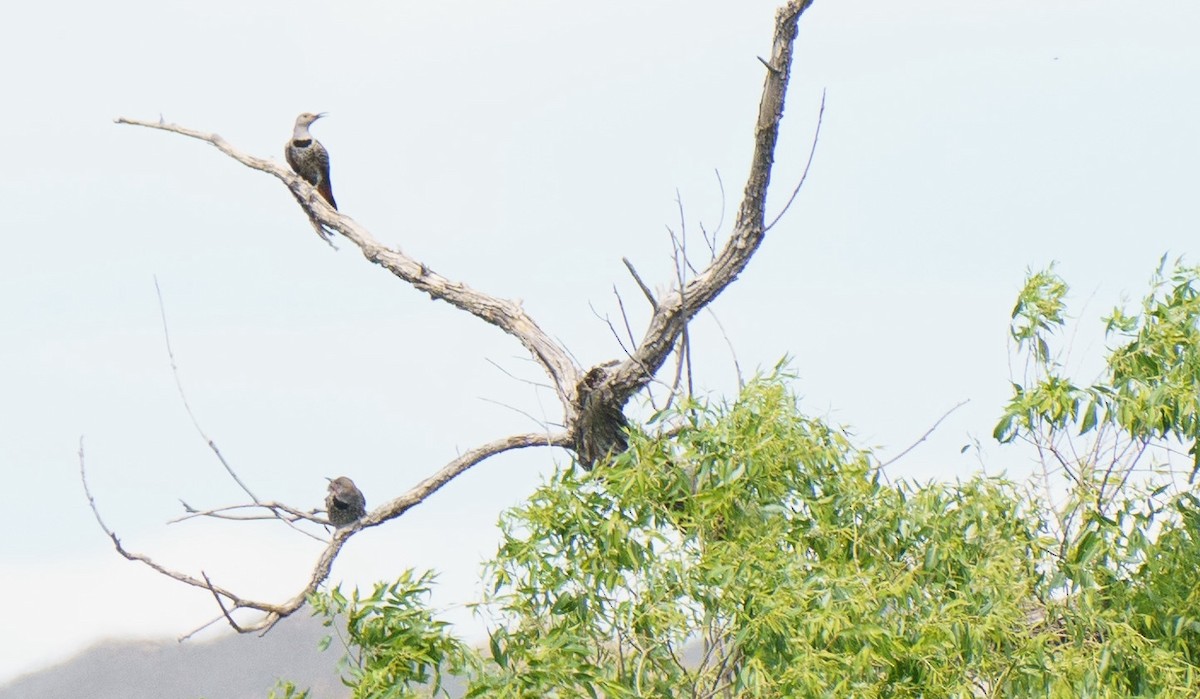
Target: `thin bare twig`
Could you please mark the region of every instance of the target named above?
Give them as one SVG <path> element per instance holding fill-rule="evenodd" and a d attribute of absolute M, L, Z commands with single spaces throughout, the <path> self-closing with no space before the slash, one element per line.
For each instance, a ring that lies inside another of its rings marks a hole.
<path fill-rule="evenodd" d="M 242 480 L 223 455 L 213 439 L 208 436 L 199 423 L 191 407 L 182 383 L 172 345 L 165 310 L 165 304 L 160 285 L 156 275 L 154 281 L 163 329 L 164 339 L 174 380 L 182 403 L 195 429 L 218 459 L 228 474 L 256 505 L 263 506 L 257 495 Z M 268 508 L 274 517 L 289 527 L 319 541 L 323 540 L 296 526 L 294 521 L 280 515 L 276 509 Z"/>
<path fill-rule="evenodd" d="M 622 261 L 650 304 L 653 309 L 657 310 L 658 303 L 649 287 L 645 283 L 640 276 L 629 259 L 626 257 L 622 257 Z"/>
<path fill-rule="evenodd" d="M 269 605 L 242 601 L 234 594 L 211 584 L 211 580 L 206 583 L 188 575 L 167 568 L 155 562 L 145 555 L 131 552 L 125 549 L 115 532 L 106 525 L 101 516 L 96 502 L 86 478 L 85 459 L 82 436 L 80 442 L 79 457 L 81 481 L 87 498 L 96 520 L 101 528 L 113 543 L 117 552 L 128 560 L 140 562 L 166 576 L 186 584 L 216 592 L 235 602 L 236 605 L 257 609 L 261 611 L 270 611 L 273 607 Z"/>
<path fill-rule="evenodd" d="M 678 209 L 680 232 L 679 237 L 668 227 L 673 248 L 674 265 L 676 270 L 676 282 L 680 290 L 685 290 L 687 269 L 697 272 L 688 259 L 687 250 L 686 218 L 680 195 L 677 190 L 676 201 Z M 694 394 L 690 356 L 690 322 L 684 324 L 679 336 L 679 341 L 676 351 L 676 367 L 671 396 L 669 396 L 666 407 L 669 408 L 679 388 L 683 375 L 683 369 L 686 364 L 687 394 L 690 398 Z M 683 305 L 686 313 L 686 294 L 683 291 Z"/>
<path fill-rule="evenodd" d="M 885 462 L 881 463 L 876 470 L 882 470 L 906 455 L 926 440 L 946 418 L 958 409 L 969 402 L 969 399 L 965 399 L 956 404 L 948 410 L 915 442 L 894 457 Z"/>
<path fill-rule="evenodd" d="M 162 292 L 156 274 L 154 282 L 161 318 L 164 338 L 174 380 L 182 403 L 193 425 L 198 433 L 214 453 L 229 475 L 237 484 L 255 503 L 260 502 L 258 498 L 239 477 L 221 453 L 214 441 L 208 436 L 199 423 L 191 407 L 182 384 L 170 337 Z"/>
<path fill-rule="evenodd" d="M 713 309 L 709 307 L 706 309 L 718 328 L 729 349 L 736 373 L 739 391 L 745 387 L 745 383 L 735 349 L 731 340 L 726 330 Z"/>
<path fill-rule="evenodd" d="M 603 315 L 597 310 L 593 304 L 589 301 L 588 305 L 594 316 L 605 323 L 609 329 L 611 334 L 617 342 L 621 350 L 627 357 L 631 356 L 631 352 L 625 345 L 620 335 L 612 321 L 607 315 Z"/>
<path fill-rule="evenodd" d="M 487 458 L 511 450 L 535 446 L 569 446 L 572 442 L 567 434 L 519 434 L 495 440 L 470 450 L 452 460 L 431 476 L 423 480 L 403 495 L 382 505 L 351 526 L 336 530 L 319 558 L 304 589 L 283 603 L 276 604 L 242 598 L 231 591 L 216 585 L 202 572 L 203 580 L 165 567 L 148 556 L 126 550 L 119 538 L 104 522 L 87 481 L 82 437 L 79 452 L 80 475 L 85 494 L 98 524 L 112 542 L 117 552 L 128 560 L 139 562 L 165 576 L 194 587 L 206 590 L 227 600 L 232 607 L 220 606 L 227 619 L 232 611 L 247 609 L 263 612 L 263 617 L 251 623 L 235 624 L 234 628 L 240 632 L 268 630 L 283 618 L 297 611 L 329 576 L 333 562 L 348 538 L 361 529 L 376 526 L 397 517 L 426 499 L 456 477 Z"/>
<path fill-rule="evenodd" d="M 477 396 L 479 400 L 505 408 L 522 415 L 528 418 L 536 424 L 537 424 L 548 432 L 551 425 L 544 421 L 523 410 L 509 404 L 496 400 L 480 396 Z"/>
<path fill-rule="evenodd" d="M 826 94 L 823 89 L 821 102 L 819 110 L 817 124 L 814 133 L 808 159 L 804 168 L 800 179 L 788 199 L 785 205 L 770 223 L 766 225 L 764 231 L 769 231 L 786 213 L 795 199 L 807 178 L 814 158 L 817 146 L 825 108 L 825 100 Z"/>
<path fill-rule="evenodd" d="M 225 616 L 219 615 L 197 627 L 176 638 L 177 642 L 181 643 L 189 639 L 210 626 L 223 620 Z"/>
<path fill-rule="evenodd" d="M 553 387 L 547 384 L 516 376 L 494 361 L 485 357 L 484 360 L 506 375 L 513 379 L 530 385 L 535 387 L 553 390 Z"/>
<path fill-rule="evenodd" d="M 225 606 L 220 596 L 214 588 L 211 581 L 205 572 L 201 571 L 202 576 L 206 583 L 209 590 L 216 601 L 224 617 L 236 632 L 241 633 L 242 629 L 234 620 Z"/>
<path fill-rule="evenodd" d="M 308 521 L 324 526 L 330 525 L 327 519 L 316 516 L 315 511 L 302 511 L 282 503 L 272 501 L 250 504 L 242 504 L 202 510 L 193 507 L 181 500 L 185 510 L 185 514 L 167 521 L 169 525 L 200 517 L 241 521 L 269 521 L 282 519 L 289 522 Z M 238 515 L 225 514 L 234 511 L 247 509 L 253 510 L 268 509 L 272 514 Z M 302 529 L 296 530 L 323 544 L 326 540 Z"/>
<path fill-rule="evenodd" d="M 717 226 L 712 230 L 711 237 L 702 222 L 700 225 L 702 236 L 710 252 L 710 264 L 716 255 L 716 242 L 719 234 L 724 222 L 726 210 L 726 196 L 722 179 L 718 170 L 714 169 L 714 173 L 717 180 L 721 205 Z"/>
<path fill-rule="evenodd" d="M 617 302 L 631 347 L 636 345 L 636 339 L 633 334 L 627 311 L 623 303 L 623 299 L 615 284 L 612 289 Z"/>
<path fill-rule="evenodd" d="M 633 334 L 628 315 L 621 296 L 614 284 L 613 289 L 628 337 L 631 346 L 636 346 L 636 340 Z M 658 412 L 656 397 L 653 390 L 653 381 L 647 385 L 647 393 L 648 399 L 653 409 Z"/>

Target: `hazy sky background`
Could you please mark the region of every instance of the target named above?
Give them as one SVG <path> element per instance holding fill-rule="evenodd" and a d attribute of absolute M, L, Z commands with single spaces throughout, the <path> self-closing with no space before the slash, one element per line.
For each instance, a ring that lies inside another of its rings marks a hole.
<path fill-rule="evenodd" d="M 158 118 L 219 133 L 242 150 L 279 160 L 297 112 L 329 111 L 313 130 L 332 153 L 334 191 L 344 213 L 446 276 L 524 303 L 531 315 L 588 366 L 621 353 L 589 306 L 615 317 L 614 283 L 623 293 L 640 337 L 647 311 L 619 259 L 628 255 L 651 284 L 667 285 L 678 190 L 692 231 L 716 225 L 723 206 L 714 171 L 725 181 L 726 223 L 733 217 L 746 171 L 776 2 L 772 0 L 261 2 L 146 2 L 16 4 L 0 25 L 5 163 L 0 178 L 8 241 L 0 257 L 0 503 L 11 531 L 0 543 L 0 682 L 58 660 L 105 636 L 180 636 L 218 613 L 209 596 L 119 558 L 92 519 L 78 481 L 77 440 L 85 435 L 90 479 L 103 514 L 129 547 L 252 596 L 282 600 L 300 588 L 320 546 L 269 523 L 166 522 L 187 502 L 201 507 L 245 500 L 189 424 L 170 373 L 152 278 L 161 283 L 181 377 L 199 421 L 258 495 L 308 508 L 320 505 L 327 476 L 351 475 L 374 506 L 410 487 L 465 448 L 538 425 L 495 400 L 556 421 L 555 399 L 505 375 L 486 360 L 532 380 L 542 378 L 515 341 L 472 317 L 418 293 L 367 262 L 346 242 L 337 253 L 318 240 L 284 186 L 193 139 L 113 123 L 114 117 Z M 1138 298 L 1163 252 L 1197 258 L 1200 142 L 1200 4 L 1179 1 L 1019 0 L 1012 2 L 819 0 L 802 19 L 770 210 L 780 207 L 804 166 L 823 89 L 829 100 L 814 169 L 793 210 L 769 235 L 745 274 L 713 305 L 747 372 L 790 354 L 807 410 L 842 424 L 885 457 L 906 448 L 958 400 L 972 400 L 892 472 L 922 479 L 965 477 L 981 467 L 1019 477 L 1030 471 L 1025 456 L 989 441 L 1009 382 L 1008 316 L 1026 269 L 1058 260 L 1082 325 L 1072 355 L 1088 379 L 1104 345 L 1096 318 L 1124 296 Z M 520 501 L 566 454 L 537 449 L 484 462 L 398 521 L 357 535 L 340 556 L 333 577 L 364 585 L 412 567 L 443 572 L 436 603 L 457 621 L 477 592 L 479 563 L 493 551 L 499 511 Z M 731 396 L 736 380 L 728 349 L 711 319 L 694 325 L 697 381 L 709 396 Z M 975 436 L 985 450 L 958 453 Z"/>

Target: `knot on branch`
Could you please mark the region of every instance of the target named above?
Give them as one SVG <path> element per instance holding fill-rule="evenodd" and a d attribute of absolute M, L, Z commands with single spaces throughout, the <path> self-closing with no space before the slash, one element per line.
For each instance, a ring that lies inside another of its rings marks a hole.
<path fill-rule="evenodd" d="M 592 367 L 576 385 L 577 405 L 577 416 L 572 433 L 573 448 L 578 462 L 586 469 L 591 470 L 597 462 L 609 456 L 621 453 L 628 447 L 626 432 L 628 421 L 621 409 L 628 395 L 618 395 L 609 381 L 611 377 L 609 369 L 616 366 L 618 362 L 610 362 Z"/>

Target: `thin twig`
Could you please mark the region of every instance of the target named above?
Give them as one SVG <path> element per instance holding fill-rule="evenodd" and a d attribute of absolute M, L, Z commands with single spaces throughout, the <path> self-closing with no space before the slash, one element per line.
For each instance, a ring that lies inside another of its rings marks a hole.
<path fill-rule="evenodd" d="M 200 517 L 238 521 L 262 521 L 283 520 L 288 522 L 309 521 L 322 526 L 330 524 L 325 518 L 317 517 L 315 511 L 302 511 L 282 503 L 272 501 L 250 504 L 242 504 L 202 510 L 195 508 L 180 499 L 185 509 L 185 514 L 167 521 L 169 525 Z M 268 509 L 272 514 L 244 515 L 231 515 L 226 513 L 244 509 Z M 323 544 L 327 540 L 297 527 L 296 530 Z"/>
<path fill-rule="evenodd" d="M 730 351 L 732 360 L 733 361 L 737 377 L 737 383 L 739 391 L 745 387 L 745 384 L 735 349 L 729 336 L 716 314 L 711 307 L 705 308 L 717 326 Z"/>
<path fill-rule="evenodd" d="M 726 196 L 722 179 L 718 169 L 714 169 L 714 173 L 718 184 L 721 207 L 719 218 L 717 225 L 712 232 L 711 237 L 701 222 L 700 226 L 702 235 L 710 251 L 710 263 L 717 255 L 716 242 L 724 222 L 726 211 Z"/>
<path fill-rule="evenodd" d="M 262 502 L 238 475 L 223 455 L 213 439 L 208 436 L 199 423 L 191 407 L 182 384 L 170 337 L 163 296 L 159 282 L 155 274 L 154 281 L 163 329 L 164 339 L 174 380 L 182 403 L 196 431 L 206 443 L 230 476 L 236 483 L 251 499 L 255 504 L 261 506 Z M 276 510 L 270 509 L 276 518 L 291 528 L 313 538 L 321 539 L 295 525 L 293 521 L 279 515 Z"/>
<path fill-rule="evenodd" d="M 237 484 L 255 503 L 259 503 L 259 499 L 240 478 L 223 456 L 215 443 L 205 432 L 199 423 L 191 407 L 182 384 L 170 337 L 162 292 L 156 274 L 154 282 L 161 318 L 164 338 L 172 372 L 179 396 L 192 423 L 198 433 L 214 453 L 229 475 Z"/>
<path fill-rule="evenodd" d="M 653 309 L 657 310 L 658 304 L 653 293 L 650 289 L 644 282 L 634 267 L 630 260 L 626 257 L 622 257 L 622 261 L 650 304 Z"/>
<path fill-rule="evenodd" d="M 969 399 L 964 399 L 952 407 L 947 411 L 915 442 L 894 457 L 885 462 L 881 463 L 876 470 L 882 470 L 906 455 L 927 439 L 947 417 L 961 407 L 969 402 Z"/>
<path fill-rule="evenodd" d="M 792 204 L 806 180 L 814 158 L 817 146 L 825 108 L 825 100 L 826 94 L 823 89 L 817 124 L 814 133 L 808 158 L 800 179 L 792 192 L 783 208 L 769 224 L 764 228 L 764 232 L 769 231 L 786 213 Z"/>
<path fill-rule="evenodd" d="M 220 622 L 224 619 L 224 615 L 218 615 L 203 624 L 176 638 L 177 642 L 181 643 L 189 639 L 193 636 L 216 623 Z"/>
<path fill-rule="evenodd" d="M 513 379 L 530 385 L 535 387 L 553 390 L 553 387 L 547 384 L 516 376 L 494 361 L 486 357 L 484 359 L 494 367 L 506 375 Z"/>
<path fill-rule="evenodd" d="M 239 633 L 243 632 L 241 627 L 234 620 L 225 606 L 220 596 L 214 588 L 211 581 L 205 572 L 201 570 L 201 574 L 207 585 L 208 589 L 212 594 L 222 612 L 223 615 L 233 629 Z"/>
<path fill-rule="evenodd" d="M 605 323 L 624 354 L 628 357 L 632 356 L 631 352 L 625 345 L 619 333 L 610 318 L 606 315 L 602 315 L 589 300 L 588 305 L 594 316 Z"/>
<path fill-rule="evenodd" d="M 522 415 L 528 418 L 536 424 L 548 431 L 551 425 L 545 421 L 537 418 L 531 414 L 523 410 L 509 404 L 489 398 L 478 396 L 477 398 L 482 401 L 506 408 Z M 560 424 L 555 426 L 562 427 Z"/>
<path fill-rule="evenodd" d="M 636 339 L 633 334 L 627 311 L 623 303 L 623 299 L 615 284 L 612 290 L 617 301 L 627 335 L 631 346 L 636 346 Z"/>
<path fill-rule="evenodd" d="M 621 296 L 614 283 L 613 289 L 624 324 L 629 341 L 631 346 L 636 346 L 636 340 L 633 334 L 629 318 Z M 658 412 L 656 397 L 653 390 L 653 382 L 647 385 L 647 393 L 648 399 L 653 409 Z"/>

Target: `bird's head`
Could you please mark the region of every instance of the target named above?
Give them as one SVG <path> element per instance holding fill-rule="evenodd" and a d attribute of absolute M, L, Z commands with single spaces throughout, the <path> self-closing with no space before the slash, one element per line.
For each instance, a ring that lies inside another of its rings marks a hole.
<path fill-rule="evenodd" d="M 342 492 L 353 489 L 356 487 L 350 478 L 344 476 L 333 479 L 326 477 L 326 479 L 329 483 L 328 489 L 333 492 Z"/>
<path fill-rule="evenodd" d="M 314 113 L 304 112 L 299 115 L 296 120 L 296 126 L 301 127 L 307 127 L 317 120 L 327 115 L 324 113 Z"/>

